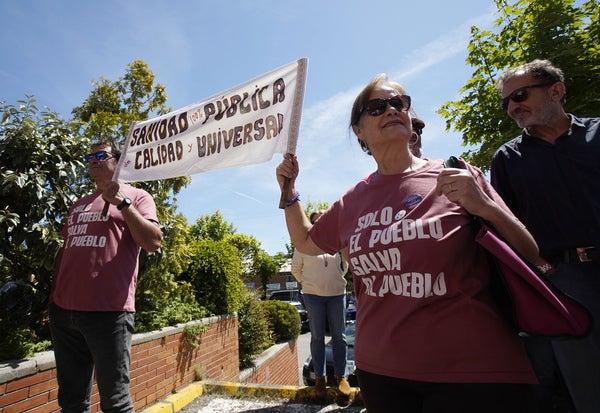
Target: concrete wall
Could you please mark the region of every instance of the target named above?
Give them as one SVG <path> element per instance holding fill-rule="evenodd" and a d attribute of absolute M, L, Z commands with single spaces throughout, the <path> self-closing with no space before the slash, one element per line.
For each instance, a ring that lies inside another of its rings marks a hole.
<path fill-rule="evenodd" d="M 204 379 L 223 381 L 240 381 L 238 346 L 237 316 L 221 316 L 208 318 L 187 324 L 209 324 L 208 328 L 197 342 L 197 349 L 185 338 L 184 325 L 165 328 L 159 331 L 134 335 L 132 347 L 131 380 L 131 392 L 136 410 L 140 410 L 196 380 L 197 371 Z M 58 413 L 56 371 L 53 352 L 43 352 L 30 359 L 0 363 L 0 413 Z M 257 359 L 256 367 L 244 371 L 244 383 L 298 385 L 296 340 L 289 343 L 279 344 L 266 352 Z M 100 412 L 98 389 L 94 383 L 92 391 L 92 413 Z"/>

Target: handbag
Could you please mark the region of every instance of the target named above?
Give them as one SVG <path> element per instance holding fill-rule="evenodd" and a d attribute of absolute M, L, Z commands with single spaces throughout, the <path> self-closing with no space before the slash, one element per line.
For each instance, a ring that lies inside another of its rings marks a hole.
<path fill-rule="evenodd" d="M 473 216 L 474 224 L 476 232 L 475 241 L 487 252 L 492 274 L 490 290 L 501 311 L 517 331 L 538 336 L 582 336 L 588 333 L 592 324 L 592 318 L 590 312 L 581 304 L 561 291 L 538 274 L 515 250 L 480 217 Z M 446 167 L 465 169 L 461 162 L 453 156 L 446 161 Z"/>

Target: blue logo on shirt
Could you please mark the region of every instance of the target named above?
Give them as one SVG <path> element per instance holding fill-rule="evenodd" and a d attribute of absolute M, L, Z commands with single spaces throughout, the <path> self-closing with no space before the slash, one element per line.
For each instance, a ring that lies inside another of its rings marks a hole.
<path fill-rule="evenodd" d="M 405 203 L 405 207 L 410 210 L 411 209 L 415 208 L 423 199 L 423 197 L 419 194 L 413 194 L 408 196 L 404 203 Z"/>

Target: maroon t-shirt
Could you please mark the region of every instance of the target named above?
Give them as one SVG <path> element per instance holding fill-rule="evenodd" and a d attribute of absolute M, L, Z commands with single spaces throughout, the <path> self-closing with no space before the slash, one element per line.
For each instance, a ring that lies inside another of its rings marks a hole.
<path fill-rule="evenodd" d="M 416 170 L 396 175 L 371 174 L 342 196 L 312 227 L 310 235 L 314 242 L 328 253 L 343 250 L 350 264 L 358 306 L 355 348 L 355 361 L 358 368 L 372 373 L 415 380 L 437 382 L 494 382 L 535 383 L 536 380 L 518 337 L 497 312 L 487 289 L 490 275 L 485 253 L 475 242 L 469 212 L 435 192 L 437 176 L 443 168 L 443 161 L 429 161 L 426 165 Z M 505 209 L 506 207 L 478 169 L 468 166 L 486 193 Z"/>
<path fill-rule="evenodd" d="M 92 194 L 84 197 L 74 203 L 70 210 L 67 223 L 61 233 L 65 239 L 59 270 L 56 280 L 53 296 L 55 304 L 65 309 L 81 311 L 135 311 L 135 291 L 137 282 L 138 260 L 141 249 L 134 241 L 122 214 L 113 204 L 109 207 L 107 217 L 101 216 L 105 202 L 101 197 L 102 192 L 98 190 Z M 121 185 L 120 190 L 131 199 L 133 204 L 143 217 L 157 222 L 156 208 L 153 199 L 146 191 L 126 185 Z"/>

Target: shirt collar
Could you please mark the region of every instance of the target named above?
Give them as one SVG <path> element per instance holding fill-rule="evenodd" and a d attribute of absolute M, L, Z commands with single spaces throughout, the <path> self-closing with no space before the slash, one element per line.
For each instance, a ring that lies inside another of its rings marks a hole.
<path fill-rule="evenodd" d="M 575 128 L 581 127 L 585 127 L 583 121 L 579 118 L 573 115 L 574 114 L 567 113 L 567 117 L 568 115 L 570 119 L 570 126 L 568 131 L 564 134 L 561 136 L 568 136 L 572 134 Z M 523 139 L 527 139 L 536 138 L 528 133 L 526 128 L 525 127 L 522 131 L 522 137 Z"/>

